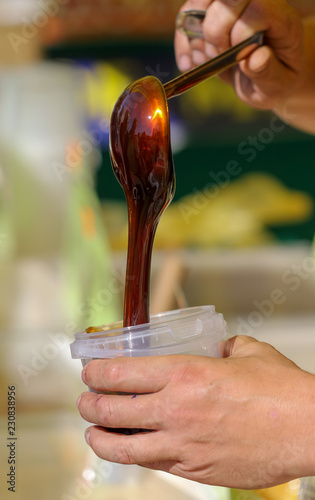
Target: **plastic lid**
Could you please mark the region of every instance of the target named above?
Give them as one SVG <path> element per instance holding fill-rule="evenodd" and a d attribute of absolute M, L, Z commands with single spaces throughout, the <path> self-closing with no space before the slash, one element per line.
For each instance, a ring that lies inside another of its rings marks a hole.
<path fill-rule="evenodd" d="M 226 324 L 222 315 L 216 312 L 214 306 L 201 306 L 166 312 L 152 316 L 150 323 L 123 328 L 121 322 L 99 327 L 98 331 L 90 333 L 85 331 L 75 334 L 75 340 L 70 346 L 72 358 L 80 359 L 93 358 L 111 358 L 121 356 L 145 356 L 187 353 L 187 354 L 208 348 L 209 344 L 216 344 L 226 336 Z"/>

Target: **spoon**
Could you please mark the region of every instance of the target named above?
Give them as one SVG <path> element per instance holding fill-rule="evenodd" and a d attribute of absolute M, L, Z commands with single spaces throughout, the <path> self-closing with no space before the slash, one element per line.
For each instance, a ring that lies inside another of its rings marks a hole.
<path fill-rule="evenodd" d="M 162 84 L 156 77 L 148 76 L 133 83 L 127 87 L 116 103 L 111 117 L 110 132 L 110 156 L 114 172 L 124 191 L 127 202 L 128 212 L 128 244 L 124 312 L 124 326 L 130 326 L 149 322 L 149 308 L 150 268 L 152 249 L 157 224 L 163 212 L 173 198 L 175 187 L 175 178 L 170 140 L 169 110 L 166 97 Z"/>

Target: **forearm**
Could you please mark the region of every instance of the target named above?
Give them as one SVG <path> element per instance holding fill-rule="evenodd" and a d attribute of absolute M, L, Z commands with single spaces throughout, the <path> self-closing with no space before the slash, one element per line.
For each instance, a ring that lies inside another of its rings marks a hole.
<path fill-rule="evenodd" d="M 294 92 L 286 100 L 275 107 L 274 111 L 283 119 L 287 122 L 296 127 L 307 132 L 315 133 L 315 16 L 304 19 L 304 45 L 305 49 L 304 74 Z"/>

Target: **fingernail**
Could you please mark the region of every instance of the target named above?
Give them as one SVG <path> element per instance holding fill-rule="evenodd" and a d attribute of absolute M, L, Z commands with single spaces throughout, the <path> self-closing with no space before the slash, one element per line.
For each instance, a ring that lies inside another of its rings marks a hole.
<path fill-rule="evenodd" d="M 85 433 L 85 439 L 88 445 L 90 446 L 90 432 L 88 429 Z"/>
<path fill-rule="evenodd" d="M 80 395 L 77 400 L 76 403 L 77 408 L 79 408 L 80 401 L 81 399 L 81 395 Z"/>
<path fill-rule="evenodd" d="M 87 370 L 83 369 L 82 374 L 81 376 L 84 383 L 86 384 L 86 371 Z"/>
<path fill-rule="evenodd" d="M 203 64 L 206 60 L 206 58 L 205 53 L 199 50 L 193 50 L 192 52 L 192 56 L 193 60 L 196 65 Z"/>
<path fill-rule="evenodd" d="M 183 72 L 187 71 L 192 68 L 192 63 L 190 57 L 187 55 L 182 55 L 179 59 L 178 63 L 178 67 L 181 72 Z"/>

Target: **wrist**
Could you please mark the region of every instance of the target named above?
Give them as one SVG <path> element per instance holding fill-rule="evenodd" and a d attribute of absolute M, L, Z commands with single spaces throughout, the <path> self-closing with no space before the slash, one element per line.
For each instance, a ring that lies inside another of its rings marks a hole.
<path fill-rule="evenodd" d="M 315 428 L 314 424 L 315 406 L 315 375 L 304 372 L 302 378 L 300 388 L 301 386 L 300 396 L 298 399 L 298 403 L 300 407 L 297 412 L 299 421 L 296 424 L 296 429 L 292 432 L 297 435 L 292 436 L 292 442 L 297 442 L 297 447 L 296 466 L 299 477 L 310 476 L 315 476 Z"/>

